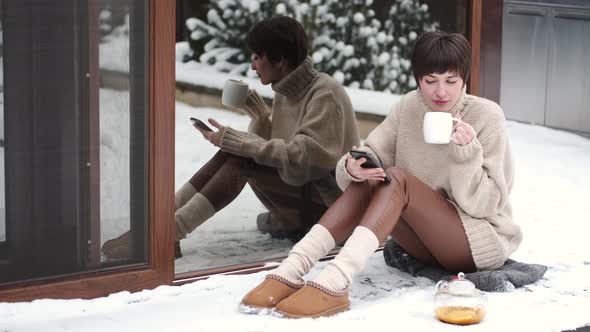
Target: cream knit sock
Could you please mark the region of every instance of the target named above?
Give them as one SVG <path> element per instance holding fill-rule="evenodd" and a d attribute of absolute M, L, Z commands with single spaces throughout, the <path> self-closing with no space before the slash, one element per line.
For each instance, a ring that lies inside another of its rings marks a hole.
<path fill-rule="evenodd" d="M 197 192 L 195 188 L 188 182 L 186 182 L 175 194 L 175 210 L 177 210 L 186 204 Z"/>
<path fill-rule="evenodd" d="M 361 271 L 364 267 L 368 258 L 373 254 L 379 245 L 379 241 L 374 233 L 364 226 L 357 226 L 338 254 L 320 273 L 313 281 L 334 291 L 340 291 L 348 288 L 352 282 L 352 275 Z"/>
<path fill-rule="evenodd" d="M 186 204 L 177 210 L 175 214 L 176 226 L 176 239 L 179 240 L 186 238 L 186 235 L 191 232 L 208 219 L 214 215 L 216 211 L 207 198 L 200 193 L 196 193 Z"/>
<path fill-rule="evenodd" d="M 310 230 L 292 249 L 289 253 L 288 256 L 272 273 L 280 276 L 296 284 L 304 284 L 302 277 L 309 272 L 312 267 L 317 263 L 319 259 L 326 255 L 331 249 L 335 247 L 335 243 L 334 239 L 328 230 L 320 224 L 315 224 Z"/>

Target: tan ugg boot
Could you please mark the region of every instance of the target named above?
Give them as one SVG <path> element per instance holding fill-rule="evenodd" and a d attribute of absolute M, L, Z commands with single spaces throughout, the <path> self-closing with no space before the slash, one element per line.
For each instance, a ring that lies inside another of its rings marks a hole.
<path fill-rule="evenodd" d="M 279 276 L 272 274 L 266 276 L 264 281 L 245 295 L 239 306 L 239 310 L 244 313 L 259 313 L 265 309 L 272 309 L 280 302 L 294 293 L 302 287 L 301 285 L 294 284 Z"/>
<path fill-rule="evenodd" d="M 334 239 L 328 230 L 322 225 L 316 224 L 312 228 L 302 240 L 296 244 L 290 252 L 288 256 L 264 281 L 245 296 L 240 304 L 240 310 L 243 312 L 257 312 L 264 308 L 271 309 L 278 303 L 299 289 L 304 285 L 303 275 L 307 274 L 320 258 L 326 255 L 335 245 Z"/>
<path fill-rule="evenodd" d="M 275 308 L 278 315 L 290 318 L 311 318 L 331 315 L 348 310 L 350 303 L 347 290 L 336 292 L 332 291 L 321 285 L 314 282 L 308 282 L 305 286 L 295 293 L 279 303 Z"/>
<path fill-rule="evenodd" d="M 304 317 L 317 317 L 330 315 L 347 310 L 349 306 L 348 289 L 351 283 L 353 274 L 362 270 L 369 256 L 374 253 L 379 243 L 375 233 L 363 226 L 357 226 L 339 253 L 320 273 L 313 281 L 307 282 L 305 287 L 281 302 L 275 308 L 278 313 L 287 317 L 297 318 Z"/>

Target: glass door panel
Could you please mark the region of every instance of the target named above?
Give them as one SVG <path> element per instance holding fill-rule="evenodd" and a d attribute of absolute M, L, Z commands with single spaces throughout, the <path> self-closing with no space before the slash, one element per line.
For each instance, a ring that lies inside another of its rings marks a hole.
<path fill-rule="evenodd" d="M 148 47 L 147 0 L 3 0 L 1 4 L 1 69 L 0 110 L 2 115 L 0 172 L 0 247 L 0 285 L 50 278 L 137 264 L 147 264 L 148 206 L 147 192 L 148 176 Z M 128 229 L 132 230 L 120 249 L 128 253 L 115 260 L 107 260 L 100 251 L 101 243 Z"/>
<path fill-rule="evenodd" d="M 218 149 L 202 139 L 192 126 L 188 118 L 195 117 L 204 120 L 212 118 L 237 130 L 246 131 L 250 120 L 248 116 L 221 106 L 220 93 L 215 93 L 216 85 L 230 78 L 246 81 L 254 90 L 268 98 L 267 103 L 271 106 L 270 100 L 274 93 L 269 86 L 262 86 L 254 71 L 248 70 L 250 55 L 244 48 L 243 40 L 254 22 L 268 18 L 276 12 L 269 2 L 252 14 L 239 0 L 223 5 L 217 0 L 200 1 L 180 1 L 183 7 L 176 19 L 183 19 L 182 11 L 194 13 L 195 17 L 185 18 L 188 40 L 176 45 L 178 68 L 187 68 L 186 73 L 181 69 L 177 72 L 179 87 L 184 83 L 195 86 L 194 91 L 185 92 L 179 89 L 176 113 L 176 152 L 175 187 L 178 191 L 205 165 L 214 157 Z M 275 190 L 256 194 L 247 183 L 236 199 L 201 224 L 180 242 L 183 257 L 175 259 L 175 270 L 177 279 L 189 278 L 198 275 L 246 268 L 285 256 L 294 244 L 282 230 L 280 225 L 294 219 L 274 223 L 274 228 L 266 226 L 281 218 L 271 218 L 266 207 L 258 197 L 265 196 L 267 201 L 281 202 L 285 200 Z M 409 58 L 416 35 L 427 27 L 469 35 L 470 0 L 439 1 L 435 0 L 405 1 L 377 0 L 360 4 L 355 9 L 367 14 L 372 12 L 377 20 L 393 22 L 385 31 L 393 36 L 399 36 L 399 54 L 409 65 Z M 323 24 L 329 25 L 329 17 L 342 17 L 352 13 L 342 13 L 330 12 L 320 15 L 320 10 L 310 9 L 303 20 L 311 45 L 315 45 L 313 38 L 320 40 L 328 38 L 317 27 Z M 314 65 L 318 70 L 337 76 L 334 71 L 328 72 L 331 67 L 320 62 L 332 59 L 321 55 Z M 200 185 L 215 186 L 214 176 L 203 171 L 198 178 L 206 178 Z M 399 77 L 399 87 L 411 77 L 408 67 L 405 74 L 396 69 L 396 81 Z M 277 6 L 287 8 L 286 15 L 296 15 L 290 6 L 277 2 Z M 346 81 L 342 84 L 351 88 L 365 88 L 355 84 Z M 405 93 L 414 88 L 410 85 L 405 85 L 398 93 Z M 322 10 L 331 10 L 321 1 L 309 6 L 322 6 Z M 227 29 L 227 34 L 209 33 L 218 29 Z M 363 54 L 355 57 L 370 59 L 369 55 Z M 304 223 L 310 221 L 303 216 Z M 335 3 L 353 3 L 343 1 Z M 305 216 L 305 210 L 299 214 Z"/>

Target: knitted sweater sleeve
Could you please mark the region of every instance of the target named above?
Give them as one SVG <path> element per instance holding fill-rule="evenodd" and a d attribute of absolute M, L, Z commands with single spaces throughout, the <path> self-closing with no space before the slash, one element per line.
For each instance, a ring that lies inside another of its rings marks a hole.
<path fill-rule="evenodd" d="M 307 105 L 306 113 L 291 141 L 276 138 L 267 140 L 255 134 L 240 131 L 227 127 L 222 137 L 221 150 L 241 156 L 254 159 L 257 163 L 278 168 L 280 175 L 285 182 L 292 185 L 301 185 L 324 176 L 334 168 L 343 149 L 345 129 L 342 112 L 332 92 L 328 91 L 312 98 Z"/>
<path fill-rule="evenodd" d="M 450 178 L 451 196 L 460 208 L 474 218 L 485 218 L 499 214 L 504 208 L 508 200 L 509 191 L 512 184 L 512 165 L 503 113 L 496 104 L 494 111 L 483 114 L 481 122 L 477 125 L 475 138 L 469 143 L 461 146 L 450 142 Z"/>
<path fill-rule="evenodd" d="M 244 107 L 243 108 L 250 117 L 251 121 L 248 128 L 248 132 L 253 133 L 265 139 L 269 139 L 271 134 L 271 122 L 270 118 L 271 112 L 260 95 L 253 89 L 249 91 Z"/>
<path fill-rule="evenodd" d="M 363 146 L 358 149 L 372 155 L 382 162 L 384 170 L 395 164 L 397 128 L 399 123 L 399 113 L 401 106 L 398 102 L 393 108 L 384 121 L 377 126 L 368 136 Z M 348 158 L 348 153 L 340 158 L 336 168 L 336 179 L 339 187 L 344 191 L 351 182 L 360 182 L 361 180 L 356 178 L 351 175 L 346 168 L 346 161 Z"/>

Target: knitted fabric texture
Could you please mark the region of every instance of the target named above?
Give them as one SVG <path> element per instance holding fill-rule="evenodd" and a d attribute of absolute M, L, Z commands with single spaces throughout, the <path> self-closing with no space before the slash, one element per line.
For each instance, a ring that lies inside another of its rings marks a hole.
<path fill-rule="evenodd" d="M 474 128 L 476 135 L 471 142 L 463 146 L 452 143 L 446 144 L 428 144 L 423 141 L 423 118 L 425 113 L 430 111 L 419 91 L 415 90 L 403 96 L 383 122 L 371 132 L 361 149 L 378 156 L 385 168 L 396 166 L 404 169 L 434 190 L 444 192 L 450 202 L 456 206 L 465 230 L 476 266 L 481 270 L 498 268 L 503 265 L 509 255 L 517 249 L 522 239 L 521 228 L 512 221 L 512 210 L 509 197 L 513 182 L 513 166 L 503 112 L 499 106 L 491 101 L 463 93 L 450 112 L 453 116 L 460 114 L 463 120 Z M 353 179 L 344 167 L 346 155 L 338 163 L 336 171 L 338 184 L 344 190 Z"/>
<path fill-rule="evenodd" d="M 320 224 L 316 224 L 311 229 L 292 249 L 285 260 L 272 273 L 286 279 L 294 284 L 301 285 L 304 283 L 302 277 L 309 272 L 314 265 L 318 262 L 320 258 L 326 255 L 329 251 L 335 247 L 335 243 L 334 239 L 328 230 Z"/>
<path fill-rule="evenodd" d="M 244 104 L 243 108 L 249 116 L 253 119 L 257 119 L 271 116 L 271 112 L 266 105 L 262 97 L 255 90 L 251 89 L 248 93 L 245 104 Z"/>
<path fill-rule="evenodd" d="M 364 267 L 368 258 L 373 254 L 379 245 L 379 241 L 374 233 L 364 226 L 357 226 L 338 254 L 320 273 L 313 281 L 333 291 L 339 291 L 346 290 L 352 282 L 353 274 L 360 272 Z"/>
<path fill-rule="evenodd" d="M 200 193 L 196 193 L 185 205 L 177 210 L 175 214 L 176 226 L 176 239 L 179 240 L 186 238 L 186 235 L 191 232 L 204 222 L 214 215 L 216 211 L 207 198 Z"/>
<path fill-rule="evenodd" d="M 177 210 L 186 204 L 197 192 L 195 188 L 188 182 L 186 182 L 175 194 L 175 210 Z"/>

